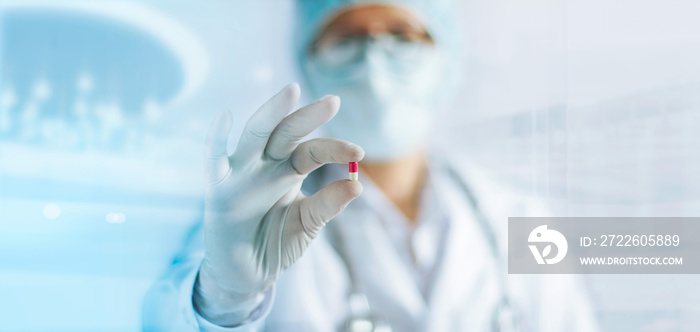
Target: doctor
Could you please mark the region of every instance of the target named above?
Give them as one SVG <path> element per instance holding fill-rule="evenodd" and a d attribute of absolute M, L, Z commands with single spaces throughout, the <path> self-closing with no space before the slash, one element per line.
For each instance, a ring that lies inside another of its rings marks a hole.
<path fill-rule="evenodd" d="M 574 278 L 567 276 L 507 276 L 504 255 L 504 228 L 508 216 L 540 215 L 526 201 L 506 199 L 497 185 L 457 167 L 441 154 L 426 150 L 425 143 L 440 103 L 453 88 L 456 55 L 449 1 L 422 0 L 384 1 L 343 0 L 327 1 L 298 0 L 299 64 L 311 94 L 322 98 L 290 114 L 301 97 L 298 84 L 289 85 L 263 105 L 249 120 L 232 155 L 226 148 L 232 121 L 230 113 L 223 113 L 213 125 L 207 142 L 207 183 L 204 224 L 193 232 L 191 239 L 167 276 L 150 290 L 144 304 L 144 331 L 415 331 L 596 331 L 595 320 Z M 360 182 L 347 180 L 347 162 L 360 161 Z M 307 135 L 324 124 L 332 138 L 318 138 L 302 142 Z"/>

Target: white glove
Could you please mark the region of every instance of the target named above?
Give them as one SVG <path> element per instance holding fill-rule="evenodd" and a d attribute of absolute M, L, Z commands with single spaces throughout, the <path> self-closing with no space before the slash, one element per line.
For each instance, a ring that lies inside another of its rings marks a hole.
<path fill-rule="evenodd" d="M 343 179 L 330 184 L 312 196 L 306 198 L 300 190 L 303 181 L 309 173 L 326 163 L 345 163 L 362 160 L 364 152 L 359 146 L 342 140 L 327 138 L 319 138 L 300 143 L 303 138 L 335 116 L 339 109 L 340 99 L 336 96 L 327 96 L 286 116 L 299 100 L 300 87 L 292 83 L 265 103 L 247 122 L 235 152 L 229 156 L 227 152 L 227 143 L 231 125 L 231 114 L 225 111 L 212 126 L 207 142 L 207 184 L 205 196 L 205 257 L 200 270 L 193 297 L 195 308 L 206 320 L 221 326 L 233 326 L 245 320 L 264 298 L 264 291 L 274 283 L 283 271 L 290 267 L 301 255 L 325 224 L 345 208 L 349 202 L 360 195 L 362 187 L 359 182 Z"/>

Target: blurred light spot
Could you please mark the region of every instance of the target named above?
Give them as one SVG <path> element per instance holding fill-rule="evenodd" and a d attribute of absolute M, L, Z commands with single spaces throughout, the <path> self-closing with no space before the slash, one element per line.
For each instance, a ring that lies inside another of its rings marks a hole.
<path fill-rule="evenodd" d="M 75 115 L 83 116 L 87 114 L 88 110 L 88 108 L 87 103 L 83 100 L 77 100 L 73 106 L 73 110 Z"/>
<path fill-rule="evenodd" d="M 267 65 L 260 65 L 254 68 L 251 74 L 254 81 L 259 84 L 264 83 L 268 83 L 273 79 L 274 75 L 274 71 L 271 66 L 266 64 Z"/>
<path fill-rule="evenodd" d="M 43 101 L 48 99 L 51 95 L 51 87 L 47 80 L 40 80 L 35 84 L 33 92 L 35 98 L 39 101 Z"/>
<path fill-rule="evenodd" d="M 102 121 L 103 126 L 112 127 L 119 127 L 123 125 L 125 121 L 121 107 L 115 104 L 98 105 L 95 111 L 97 115 Z"/>
<path fill-rule="evenodd" d="M 43 209 L 43 213 L 46 218 L 51 220 L 56 219 L 60 216 L 61 212 L 61 208 L 57 204 L 53 203 L 48 203 L 50 204 L 45 205 Z"/>
<path fill-rule="evenodd" d="M 8 87 L 4 90 L 0 96 L 0 107 L 5 108 L 9 108 L 13 107 L 16 103 L 17 102 L 16 95 L 13 89 L 12 89 Z"/>
<path fill-rule="evenodd" d="M 94 84 L 92 77 L 88 74 L 86 73 L 82 73 L 78 78 L 77 83 L 77 87 L 79 91 L 87 93 L 88 92 L 92 91 Z"/>
<path fill-rule="evenodd" d="M 149 99 L 144 103 L 143 110 L 144 114 L 147 120 L 152 122 L 156 122 L 161 119 L 162 113 L 162 109 L 158 103 L 158 102 L 153 99 Z"/>
<path fill-rule="evenodd" d="M 123 213 L 108 213 L 105 218 L 108 223 L 115 224 L 119 224 L 123 223 L 126 219 L 125 214 Z"/>

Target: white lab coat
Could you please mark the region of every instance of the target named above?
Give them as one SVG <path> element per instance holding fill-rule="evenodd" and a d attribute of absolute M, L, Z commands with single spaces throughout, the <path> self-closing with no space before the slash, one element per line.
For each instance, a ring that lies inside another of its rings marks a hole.
<path fill-rule="evenodd" d="M 445 200 L 450 216 L 443 247 L 435 265 L 428 294 L 424 296 L 389 239 L 389 235 L 376 215 L 356 200 L 332 221 L 334 227 L 338 227 L 351 248 L 349 257 L 364 288 L 371 308 L 386 318 L 394 331 L 491 331 L 494 309 L 501 298 L 501 287 L 496 274 L 506 272 L 504 259 L 496 261 L 482 229 L 475 220 L 474 212 L 462 189 L 442 171 L 447 162 L 437 161 L 430 166 L 431 177 L 441 200 Z M 201 235 L 195 235 L 168 275 L 150 290 L 144 303 L 144 331 L 336 331 L 347 316 L 347 296 L 350 284 L 346 264 L 331 243 L 331 237 L 325 229 L 303 255 L 278 281 L 267 293 L 264 301 L 245 323 L 235 328 L 221 328 L 207 322 L 196 314 L 192 307 L 192 288 L 202 256 Z M 543 332 L 597 331 L 597 325 L 588 302 L 575 277 L 566 275 L 507 275 L 509 298 L 522 317 L 524 330 Z M 492 225 L 499 242 L 499 251 L 506 252 L 506 226 L 508 216 L 543 216 L 542 211 L 526 199 L 509 197 L 506 190 L 473 169 L 460 168 L 459 175 L 479 201 L 479 208 Z M 314 190 L 325 184 L 324 174 L 329 172 L 322 169 L 311 176 L 305 186 Z"/>

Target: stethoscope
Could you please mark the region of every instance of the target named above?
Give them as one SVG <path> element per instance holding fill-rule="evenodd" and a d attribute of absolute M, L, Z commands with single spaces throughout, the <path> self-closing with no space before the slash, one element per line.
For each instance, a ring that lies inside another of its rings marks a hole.
<path fill-rule="evenodd" d="M 336 227 L 326 227 L 332 229 L 331 235 L 336 242 L 336 249 L 347 269 L 350 283 L 350 290 L 348 296 L 348 313 L 341 331 L 348 332 L 390 332 L 391 328 L 386 319 L 378 312 L 370 307 L 368 300 L 353 264 L 351 264 L 349 252 L 350 248 L 344 237 Z M 522 331 L 521 320 L 510 299 L 510 294 L 504 271 L 497 271 L 498 284 L 501 290 L 501 297 L 493 312 L 491 323 L 491 332 L 517 332 Z M 489 244 L 497 270 L 504 270 L 499 263 L 500 253 L 495 231 L 491 225 L 478 207 L 477 202 L 466 184 L 454 170 L 447 168 L 447 173 L 454 182 L 459 185 L 459 189 L 463 192 L 471 206 L 475 216 Z"/>

